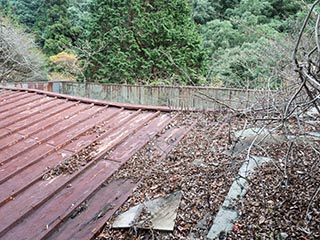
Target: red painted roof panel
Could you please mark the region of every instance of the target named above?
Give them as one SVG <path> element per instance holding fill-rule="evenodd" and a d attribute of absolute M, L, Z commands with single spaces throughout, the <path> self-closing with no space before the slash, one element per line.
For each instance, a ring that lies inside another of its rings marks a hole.
<path fill-rule="evenodd" d="M 118 208 L 132 190 L 135 184 L 127 180 L 110 183 L 107 187 L 103 187 L 105 182 L 131 157 L 167 125 L 173 118 L 166 108 L 155 108 L 144 106 L 116 104 L 34 90 L 5 88 L 0 87 L 0 231 L 0 239 L 69 239 L 70 235 L 67 231 L 73 226 L 86 226 L 85 230 L 80 234 L 88 238 L 94 235 L 92 222 L 83 223 L 81 219 L 95 215 L 95 211 L 111 204 L 114 208 Z M 88 209 L 85 214 L 78 218 L 72 217 L 84 203 L 90 203 Z M 99 194 L 103 197 L 104 201 L 100 201 Z M 64 226 L 64 222 L 68 222 L 68 226 Z M 98 221 L 100 228 L 103 223 Z"/>

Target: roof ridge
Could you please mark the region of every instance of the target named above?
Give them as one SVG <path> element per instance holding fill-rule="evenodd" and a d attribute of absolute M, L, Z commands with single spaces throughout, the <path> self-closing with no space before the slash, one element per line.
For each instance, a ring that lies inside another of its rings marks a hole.
<path fill-rule="evenodd" d="M 78 101 L 82 103 L 92 104 L 105 106 L 107 105 L 113 107 L 117 107 L 126 109 L 131 110 L 139 110 L 137 109 L 153 111 L 169 112 L 174 110 L 170 108 L 165 106 L 150 106 L 134 104 L 130 104 L 113 102 L 109 102 L 107 101 L 81 97 L 64 94 L 47 91 L 29 88 L 20 88 L 12 87 L 0 86 L 0 89 L 3 89 L 13 91 L 22 91 L 39 94 L 42 94 L 50 97 L 54 97 L 67 99 L 73 101 Z"/>

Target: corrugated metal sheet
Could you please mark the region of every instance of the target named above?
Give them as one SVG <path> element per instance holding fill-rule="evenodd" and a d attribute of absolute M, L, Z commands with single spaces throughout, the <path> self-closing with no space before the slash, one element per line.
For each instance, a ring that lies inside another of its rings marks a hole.
<path fill-rule="evenodd" d="M 74 234 L 79 235 L 78 239 L 89 239 L 103 226 L 103 222 L 115 212 L 132 192 L 136 184 L 128 179 L 115 181 L 105 185 L 106 180 L 151 139 L 170 123 L 175 114 L 168 113 L 169 109 L 133 105 L 113 104 L 101 101 L 80 98 L 34 90 L 13 89 L 0 87 L 0 223 L 0 239 L 70 239 L 70 229 L 85 229 Z M 186 130 L 180 129 L 176 133 L 182 136 Z M 85 213 L 78 216 L 85 208 Z"/>

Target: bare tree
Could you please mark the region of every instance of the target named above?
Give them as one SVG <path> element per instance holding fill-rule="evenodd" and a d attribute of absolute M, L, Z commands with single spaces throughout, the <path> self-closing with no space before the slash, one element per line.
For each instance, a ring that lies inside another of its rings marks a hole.
<path fill-rule="evenodd" d="M 320 0 L 316 0 L 313 4 L 308 13 L 302 26 L 297 40 L 295 46 L 293 57 L 297 73 L 298 73 L 300 81 L 300 85 L 288 103 L 284 114 L 287 118 L 298 109 L 304 111 L 308 110 L 312 106 L 314 106 L 320 114 L 320 109 L 318 105 L 320 96 L 320 54 L 319 31 L 320 16 L 318 6 L 320 4 Z M 307 95 L 308 99 L 302 97 Z"/>
<path fill-rule="evenodd" d="M 8 21 L 0 16 L 0 82 L 19 81 L 33 81 L 46 80 L 47 77 L 43 69 L 44 63 L 44 58 L 40 52 L 37 48 L 32 38 L 20 29 L 14 26 Z"/>

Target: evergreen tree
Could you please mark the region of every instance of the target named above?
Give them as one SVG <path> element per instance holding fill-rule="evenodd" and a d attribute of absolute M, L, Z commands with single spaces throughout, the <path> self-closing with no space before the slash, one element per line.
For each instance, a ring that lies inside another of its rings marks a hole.
<path fill-rule="evenodd" d="M 93 0 L 70 0 L 70 5 L 68 9 L 69 16 L 71 25 L 72 25 L 73 29 L 73 33 L 77 35 L 82 36 L 82 38 L 88 35 L 87 30 L 88 30 L 87 25 L 88 19 L 90 19 L 90 5 L 92 1 Z"/>
<path fill-rule="evenodd" d="M 240 2 L 240 0 L 218 0 L 214 1 L 210 0 L 193 0 L 193 17 L 196 23 L 200 24 L 204 24 L 212 20 L 217 19 L 222 19 L 225 17 L 230 17 L 230 10 L 237 8 L 237 7 Z"/>
<path fill-rule="evenodd" d="M 91 33 L 89 37 L 94 49 L 101 49 L 102 44 L 105 47 L 99 53 L 88 68 L 87 75 L 99 80 L 111 82 L 124 83 L 148 83 L 149 80 L 154 81 L 161 79 L 172 79 L 176 76 L 181 76 L 176 83 L 171 81 L 171 84 L 191 84 L 190 80 L 197 82 L 198 80 L 196 76 L 202 74 L 205 67 L 205 61 L 206 55 L 202 45 L 201 38 L 191 17 L 191 9 L 187 1 L 183 0 L 176 0 L 164 1 L 158 0 L 152 1 L 130 0 L 124 1 L 94 0 L 92 7 L 93 19 L 91 23 Z"/>
<path fill-rule="evenodd" d="M 26 26 L 29 31 L 35 33 L 36 42 L 42 47 L 46 54 L 53 55 L 58 53 L 71 46 L 73 42 L 76 38 L 80 31 L 76 31 L 75 27 L 71 25 L 70 18 L 70 14 L 68 10 L 70 5 L 69 0 L 1 0 L 0 5 L 4 10 L 6 15 L 17 22 Z"/>
<path fill-rule="evenodd" d="M 4 17 L 9 15 L 11 11 L 12 8 L 11 8 L 9 0 L 0 0 L 0 17 Z"/>
<path fill-rule="evenodd" d="M 13 17 L 13 18 L 17 19 L 18 22 L 24 25 L 30 29 L 34 29 L 35 25 L 37 21 L 37 13 L 39 9 L 40 5 L 40 1 L 30 0 L 14 0 L 16 1 L 11 0 L 11 9 Z"/>
<path fill-rule="evenodd" d="M 194 0 L 193 3 L 192 12 L 192 16 L 194 20 L 197 24 L 204 24 L 218 17 L 218 13 L 216 8 L 214 6 L 214 2 L 209 0 Z"/>
<path fill-rule="evenodd" d="M 41 4 L 38 13 L 37 18 L 37 23 L 35 28 L 36 34 L 36 40 L 48 55 L 53 55 L 58 53 L 71 46 L 73 41 L 77 37 L 73 35 L 73 28 L 71 27 L 68 10 L 69 4 L 69 0 L 41 0 Z"/>

